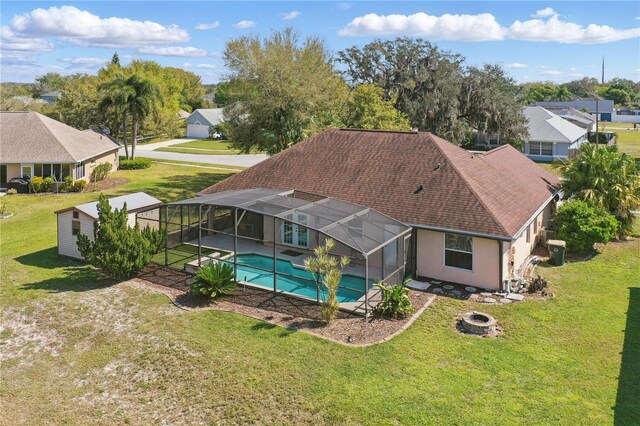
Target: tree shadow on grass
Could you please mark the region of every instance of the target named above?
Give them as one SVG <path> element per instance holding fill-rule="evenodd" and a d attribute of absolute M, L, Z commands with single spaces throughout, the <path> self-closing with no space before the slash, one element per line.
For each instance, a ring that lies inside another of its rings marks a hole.
<path fill-rule="evenodd" d="M 19 263 L 26 266 L 32 266 L 47 269 L 53 269 L 63 267 L 74 267 L 86 265 L 83 261 L 61 256 L 58 253 L 57 247 L 54 246 L 49 248 L 17 257 L 14 259 Z"/>
<path fill-rule="evenodd" d="M 640 288 L 636 287 L 631 287 L 630 292 L 629 305 L 627 313 L 627 318 L 621 364 L 616 402 L 614 409 L 614 424 L 620 426 L 625 425 L 640 424 Z"/>

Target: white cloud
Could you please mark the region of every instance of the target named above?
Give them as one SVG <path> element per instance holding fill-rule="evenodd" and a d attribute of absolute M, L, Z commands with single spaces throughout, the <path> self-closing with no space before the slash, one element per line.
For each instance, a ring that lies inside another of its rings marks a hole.
<path fill-rule="evenodd" d="M 551 7 L 536 11 L 535 17 L 543 19 L 533 19 L 513 22 L 509 27 L 502 26 L 492 14 L 486 13 L 475 15 L 458 15 L 446 14 L 439 16 L 434 16 L 421 12 L 410 15 L 393 14 L 389 15 L 366 14 L 355 18 L 337 33 L 342 36 L 371 36 L 394 35 L 424 36 L 431 39 L 465 41 L 484 41 L 510 39 L 530 41 L 541 41 L 584 44 L 604 43 L 640 37 L 640 28 L 618 29 L 604 25 L 590 24 L 585 27 L 579 24 L 560 20 L 558 15 Z"/>
<path fill-rule="evenodd" d="M 3 52 L 13 51 L 36 52 L 44 52 L 53 50 L 54 46 L 52 43 L 45 39 L 41 38 L 30 38 L 21 36 L 15 33 L 12 29 L 7 26 L 2 26 L 0 29 L 0 46 Z"/>
<path fill-rule="evenodd" d="M 535 18 L 540 18 L 553 16 L 558 14 L 555 10 L 550 7 L 546 7 L 546 8 L 535 11 L 537 12 L 531 16 Z"/>
<path fill-rule="evenodd" d="M 547 70 L 542 72 L 539 74 L 551 76 L 556 76 L 564 74 L 560 71 L 554 70 Z"/>
<path fill-rule="evenodd" d="M 256 22 L 247 20 L 242 20 L 232 26 L 236 29 L 246 29 L 251 28 L 256 26 Z"/>
<path fill-rule="evenodd" d="M 207 24 L 201 23 L 202 24 L 197 24 L 195 27 L 196 30 L 209 30 L 218 28 L 220 25 L 219 21 L 215 21 L 215 22 Z"/>
<path fill-rule="evenodd" d="M 506 68 L 513 69 L 521 69 L 528 68 L 529 66 L 528 64 L 520 63 L 512 63 L 506 65 Z"/>
<path fill-rule="evenodd" d="M 362 36 L 402 34 L 416 36 L 423 36 L 435 39 L 448 40 L 480 41 L 495 40 L 500 40 L 504 38 L 504 30 L 498 23 L 493 15 L 485 13 L 477 15 L 457 15 L 445 14 L 439 17 L 420 12 L 412 15 L 385 15 L 369 14 L 353 19 L 346 27 L 339 30 L 339 36 Z"/>
<path fill-rule="evenodd" d="M 351 9 L 353 6 L 353 4 L 349 2 L 340 2 L 335 4 L 338 9 L 345 10 Z"/>
<path fill-rule="evenodd" d="M 570 71 L 575 71 L 573 72 L 578 71 L 578 68 L 574 67 L 573 67 L 572 68 L 571 66 Z"/>
<path fill-rule="evenodd" d="M 296 18 L 301 15 L 301 12 L 296 10 L 295 10 L 288 12 L 281 15 L 282 19 L 285 20 L 292 20 Z"/>
<path fill-rule="evenodd" d="M 96 66 L 94 67 L 101 66 L 110 60 L 106 59 L 97 58 L 89 57 L 65 57 L 58 60 L 61 62 L 69 63 L 69 64 L 78 66 L 91 67 Z"/>
<path fill-rule="evenodd" d="M 200 64 L 184 63 L 183 66 L 185 68 L 207 69 L 221 69 L 221 66 L 216 64 L 212 64 L 204 63 Z"/>
<path fill-rule="evenodd" d="M 190 47 L 172 46 L 166 47 L 149 46 L 137 49 L 137 53 L 165 56 L 188 57 L 204 57 L 208 56 L 208 52 L 206 50 L 194 47 Z"/>
<path fill-rule="evenodd" d="M 633 38 L 640 37 L 640 28 L 621 30 L 604 25 L 589 24 L 588 26 L 584 27 L 578 24 L 560 20 L 556 14 L 546 20 L 538 19 L 534 19 L 522 22 L 518 21 L 514 22 L 509 28 L 509 38 L 521 40 L 534 41 L 547 41 L 563 43 L 572 43 L 587 44 L 604 43 Z"/>
<path fill-rule="evenodd" d="M 38 8 L 28 13 L 14 16 L 11 22 L 11 28 L 18 33 L 33 36 L 56 36 L 70 43 L 83 46 L 112 47 L 120 48 L 145 46 L 151 44 L 164 44 L 189 41 L 188 32 L 175 25 L 166 26 L 150 21 L 141 21 L 116 17 L 102 18 L 87 11 L 84 11 L 72 6 L 54 7 L 47 9 Z"/>

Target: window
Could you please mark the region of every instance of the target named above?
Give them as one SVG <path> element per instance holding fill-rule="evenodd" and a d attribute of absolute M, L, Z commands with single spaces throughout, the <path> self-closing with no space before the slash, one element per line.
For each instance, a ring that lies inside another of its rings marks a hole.
<path fill-rule="evenodd" d="M 536 218 L 533 223 L 534 225 L 534 235 L 537 235 L 538 233 L 538 223 L 537 218 Z"/>
<path fill-rule="evenodd" d="M 472 270 L 472 251 L 473 241 L 472 237 L 458 234 L 446 233 L 445 236 L 445 266 L 455 267 L 463 269 Z"/>
<path fill-rule="evenodd" d="M 73 211 L 73 219 L 79 219 L 79 212 L 77 211 Z"/>
<path fill-rule="evenodd" d="M 526 242 L 529 243 L 530 243 L 530 231 L 531 227 L 529 226 L 528 225 L 526 232 Z"/>
<path fill-rule="evenodd" d="M 85 166 L 83 162 L 80 162 L 76 164 L 76 173 L 75 179 L 79 179 L 84 177 L 85 175 Z"/>
<path fill-rule="evenodd" d="M 281 233 L 281 241 L 285 244 L 303 247 L 308 247 L 308 228 L 298 224 L 286 221 L 284 220 Z M 305 213 L 293 213 L 293 220 L 305 224 L 308 222 L 308 217 Z"/>
<path fill-rule="evenodd" d="M 549 142 L 529 142 L 529 155 L 553 156 L 553 143 Z"/>
<path fill-rule="evenodd" d="M 81 227 L 80 222 L 81 221 L 73 219 L 75 220 L 72 220 L 72 235 L 76 236 L 77 235 L 80 233 Z"/>
<path fill-rule="evenodd" d="M 490 135 L 489 141 L 489 145 L 494 146 L 500 145 L 499 144 L 499 136 L 495 135 L 491 136 Z"/>

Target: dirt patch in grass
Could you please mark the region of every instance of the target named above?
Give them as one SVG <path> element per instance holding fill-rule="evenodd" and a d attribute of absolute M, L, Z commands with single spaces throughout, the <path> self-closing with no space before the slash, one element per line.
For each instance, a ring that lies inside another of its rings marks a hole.
<path fill-rule="evenodd" d="M 340 311 L 335 321 L 328 325 L 320 320 L 320 306 L 314 302 L 248 286 L 240 286 L 231 296 L 214 301 L 193 297 L 188 293 L 191 276 L 178 270 L 153 264 L 144 269 L 139 277 L 121 284 L 144 287 L 161 293 L 167 296 L 180 308 L 188 310 L 200 310 L 211 309 L 237 313 L 261 320 L 279 326 L 308 333 L 339 343 L 355 346 L 366 346 L 387 341 L 408 327 L 436 297 L 426 292 L 410 290 L 409 295 L 415 309 L 414 315 L 398 320 L 392 320 L 373 317 L 366 318 L 362 316 Z"/>
<path fill-rule="evenodd" d="M 110 190 L 126 184 L 130 181 L 124 178 L 114 178 L 108 177 L 103 180 L 98 182 L 90 183 L 87 185 L 85 191 L 89 192 Z"/>

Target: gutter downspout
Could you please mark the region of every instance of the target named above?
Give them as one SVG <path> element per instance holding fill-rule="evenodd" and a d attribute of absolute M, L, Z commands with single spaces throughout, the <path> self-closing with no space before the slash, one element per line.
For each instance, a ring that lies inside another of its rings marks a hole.
<path fill-rule="evenodd" d="M 503 243 L 502 241 L 498 241 L 499 253 L 499 288 L 500 290 L 504 290 L 508 292 L 508 289 L 504 288 L 503 279 Z"/>

